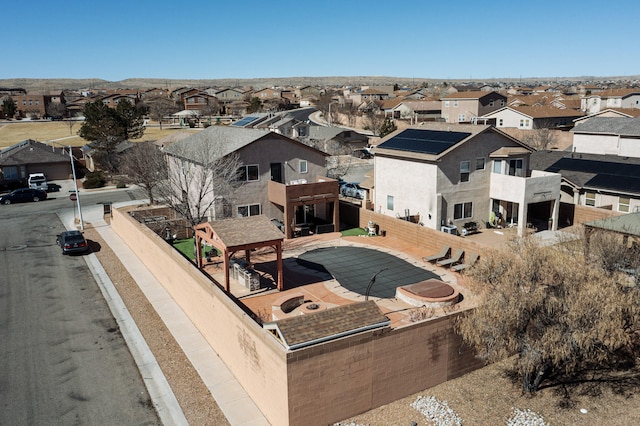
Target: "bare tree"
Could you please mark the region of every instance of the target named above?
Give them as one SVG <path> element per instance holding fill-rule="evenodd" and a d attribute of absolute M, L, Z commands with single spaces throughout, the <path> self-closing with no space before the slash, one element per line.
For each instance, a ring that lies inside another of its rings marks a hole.
<path fill-rule="evenodd" d="M 527 131 L 526 135 L 522 138 L 523 142 L 537 150 L 545 150 L 556 145 L 557 141 L 556 133 L 553 130 L 546 128 L 539 129 Z"/>
<path fill-rule="evenodd" d="M 63 103 L 59 102 L 50 102 L 46 107 L 46 114 L 51 117 L 64 117 L 66 114 L 66 107 Z"/>
<path fill-rule="evenodd" d="M 119 167 L 119 171 L 127 176 L 129 182 L 134 183 L 144 188 L 151 205 L 155 202 L 154 192 L 167 178 L 167 165 L 164 154 L 153 142 L 146 141 L 137 143 L 123 153 Z"/>
<path fill-rule="evenodd" d="M 162 131 L 162 121 L 163 117 L 181 110 L 181 105 L 177 102 L 171 99 L 164 97 L 154 97 L 149 99 L 145 102 L 148 107 L 150 117 L 159 122 L 160 128 Z"/>
<path fill-rule="evenodd" d="M 497 361 L 516 353 L 516 365 L 524 392 L 536 392 L 543 380 L 574 376 L 585 370 L 596 375 L 636 360 L 640 312 L 639 288 L 631 286 L 627 276 L 618 272 L 610 273 L 578 256 L 577 252 L 560 247 L 540 247 L 532 238 L 515 241 L 506 251 L 485 258 L 468 272 L 474 287 L 481 295 L 479 306 L 461 319 L 458 328 L 465 341 L 476 349 L 480 357 L 489 362 Z"/>
<path fill-rule="evenodd" d="M 365 122 L 365 127 L 372 131 L 375 135 L 379 135 L 380 130 L 384 122 L 385 117 L 381 114 L 377 113 L 379 112 L 372 108 L 366 112 L 365 117 L 364 124 Z"/>
<path fill-rule="evenodd" d="M 231 216 L 230 206 L 236 192 L 243 182 L 241 178 L 242 163 L 237 154 L 222 155 L 220 147 L 203 140 L 184 143 L 177 142 L 166 148 L 168 170 L 167 179 L 158 188 L 158 192 L 170 208 L 186 219 L 191 227 L 203 222 L 210 215 L 218 218 Z"/>

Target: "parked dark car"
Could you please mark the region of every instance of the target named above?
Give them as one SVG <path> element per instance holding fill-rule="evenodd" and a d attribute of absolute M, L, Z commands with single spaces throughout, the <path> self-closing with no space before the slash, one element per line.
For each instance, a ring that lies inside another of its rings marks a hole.
<path fill-rule="evenodd" d="M 83 253 L 88 252 L 89 246 L 86 240 L 81 232 L 77 230 L 70 230 L 62 233 L 57 236 L 56 242 L 61 248 L 63 254 L 78 253 Z"/>
<path fill-rule="evenodd" d="M 0 203 L 5 204 L 10 204 L 15 203 L 32 201 L 36 202 L 47 198 L 47 192 L 38 189 L 28 188 L 21 188 L 13 191 L 0 197 Z"/>

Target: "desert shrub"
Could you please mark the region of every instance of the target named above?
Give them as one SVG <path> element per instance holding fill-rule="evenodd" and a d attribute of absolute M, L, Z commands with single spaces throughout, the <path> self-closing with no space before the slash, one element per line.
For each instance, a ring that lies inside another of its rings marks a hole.
<path fill-rule="evenodd" d="M 83 184 L 83 188 L 89 189 L 94 188 L 99 188 L 104 186 L 106 181 L 102 173 L 100 172 L 89 172 L 85 177 Z"/>

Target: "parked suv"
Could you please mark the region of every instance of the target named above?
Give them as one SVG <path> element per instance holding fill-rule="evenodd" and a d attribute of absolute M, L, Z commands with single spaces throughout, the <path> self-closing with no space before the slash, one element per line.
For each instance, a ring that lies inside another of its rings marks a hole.
<path fill-rule="evenodd" d="M 34 174 L 29 174 L 28 179 L 28 187 L 31 188 L 46 191 L 48 190 L 48 186 L 46 178 L 44 173 L 32 173 Z"/>
<path fill-rule="evenodd" d="M 0 197 L 0 203 L 9 205 L 7 204 L 22 202 L 32 201 L 36 202 L 47 198 L 47 192 L 38 189 L 28 188 L 21 188 L 13 191 Z"/>
<path fill-rule="evenodd" d="M 83 235 L 80 231 L 76 230 L 70 230 L 62 233 L 57 236 L 56 243 L 60 246 L 62 250 L 62 254 L 79 253 L 83 253 L 88 252 L 89 246 Z"/>

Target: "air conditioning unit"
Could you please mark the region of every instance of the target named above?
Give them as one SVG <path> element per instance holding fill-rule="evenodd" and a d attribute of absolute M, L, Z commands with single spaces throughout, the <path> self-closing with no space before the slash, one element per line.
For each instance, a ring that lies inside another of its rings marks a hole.
<path fill-rule="evenodd" d="M 452 235 L 458 235 L 458 231 L 456 226 L 442 226 L 441 229 L 441 231 Z"/>

